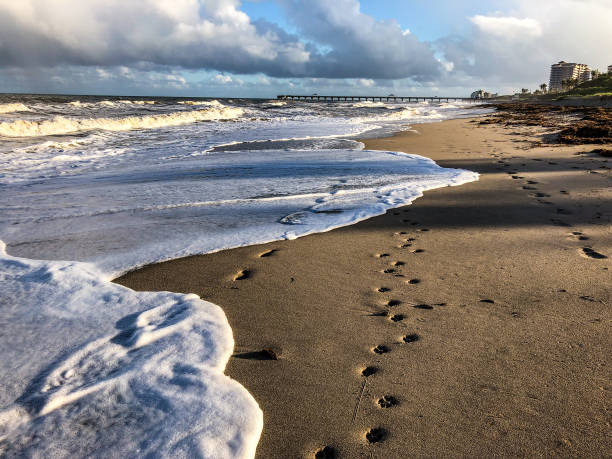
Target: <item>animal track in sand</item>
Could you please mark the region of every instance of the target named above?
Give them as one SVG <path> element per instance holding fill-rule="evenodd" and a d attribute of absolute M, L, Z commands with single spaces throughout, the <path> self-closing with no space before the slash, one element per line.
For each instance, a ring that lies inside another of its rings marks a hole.
<path fill-rule="evenodd" d="M 381 287 L 377 289 L 378 292 L 383 293 L 391 291 L 391 289 L 386 287 Z"/>
<path fill-rule="evenodd" d="M 539 182 L 531 180 L 528 180 L 526 183 L 531 185 L 538 184 Z"/>
<path fill-rule="evenodd" d="M 480 302 L 483 303 L 494 304 L 495 302 L 494 300 L 490 299 L 481 299 Z"/>
<path fill-rule="evenodd" d="M 364 377 L 368 377 L 377 373 L 378 372 L 378 368 L 373 366 L 368 366 L 362 370 L 361 373 Z"/>
<path fill-rule="evenodd" d="M 419 309 L 425 310 L 429 310 L 433 309 L 433 306 L 429 305 L 430 304 L 426 304 L 422 303 L 424 304 L 417 304 L 413 306 L 414 308 Z"/>
<path fill-rule="evenodd" d="M 261 258 L 268 257 L 272 255 L 278 251 L 277 249 L 271 249 L 266 251 L 265 251 L 259 254 L 258 256 Z"/>
<path fill-rule="evenodd" d="M 514 175 L 513 174 L 512 179 L 518 180 L 516 179 L 522 179 L 525 177 Z"/>
<path fill-rule="evenodd" d="M 252 274 L 251 271 L 245 269 L 237 273 L 233 278 L 234 281 L 244 280 L 249 278 Z"/>
<path fill-rule="evenodd" d="M 392 268 L 388 268 L 384 270 L 383 273 L 387 274 L 391 274 L 396 273 L 396 270 Z"/>
<path fill-rule="evenodd" d="M 400 300 L 392 299 L 387 302 L 387 306 L 392 307 L 398 306 L 402 303 L 401 302 Z"/>
<path fill-rule="evenodd" d="M 379 258 L 383 258 L 388 257 L 391 255 L 387 253 L 381 253 L 376 255 Z"/>
<path fill-rule="evenodd" d="M 420 337 L 418 334 L 414 333 L 410 334 L 409 334 L 402 337 L 402 341 L 406 343 L 412 343 L 417 341 L 421 338 Z"/>
<path fill-rule="evenodd" d="M 326 446 L 321 449 L 320 449 L 314 454 L 315 459 L 334 459 L 338 457 L 338 455 L 335 449 L 329 446 Z"/>
<path fill-rule="evenodd" d="M 388 353 L 390 350 L 387 346 L 383 345 L 378 345 L 372 349 L 372 353 L 373 352 L 380 355 L 381 354 Z"/>
<path fill-rule="evenodd" d="M 590 258 L 597 259 L 604 259 L 608 258 L 607 256 L 595 251 L 595 250 L 589 247 L 585 247 L 581 249 L 584 255 Z"/>
<path fill-rule="evenodd" d="M 408 284 L 412 284 L 413 285 L 418 284 L 422 281 L 419 279 L 415 278 L 413 279 L 409 279 L 411 280 L 407 281 Z"/>
<path fill-rule="evenodd" d="M 539 193 L 534 193 L 533 196 L 539 198 L 548 197 L 552 196 L 551 195 L 541 192 L 537 192 Z"/>
<path fill-rule="evenodd" d="M 528 186 L 522 186 L 522 189 L 527 190 L 537 190 L 537 188 L 536 187 Z"/>
<path fill-rule="evenodd" d="M 575 231 L 571 233 L 571 235 L 576 236 L 578 240 L 589 240 L 590 238 L 582 233 L 583 232 Z"/>
<path fill-rule="evenodd" d="M 377 443 L 383 441 L 387 436 L 387 432 L 385 429 L 381 428 L 371 428 L 365 435 L 366 438 L 369 443 Z"/>
<path fill-rule="evenodd" d="M 429 229 L 425 228 L 424 229 L 420 229 L 416 231 L 422 232 L 426 232 L 430 231 Z"/>
<path fill-rule="evenodd" d="M 405 262 L 401 261 L 397 261 L 393 263 L 393 266 L 397 266 L 396 267 L 400 266 L 404 266 L 405 264 Z"/>
<path fill-rule="evenodd" d="M 426 250 L 422 249 L 416 249 L 411 252 L 415 254 L 422 253 Z"/>
<path fill-rule="evenodd" d="M 400 322 L 400 321 L 404 320 L 405 316 L 401 314 L 397 314 L 390 317 L 390 319 L 394 322 Z"/>
<path fill-rule="evenodd" d="M 394 396 L 388 395 L 384 395 L 384 396 L 380 398 L 377 402 L 380 407 L 383 408 L 390 408 L 399 404 L 399 401 Z"/>

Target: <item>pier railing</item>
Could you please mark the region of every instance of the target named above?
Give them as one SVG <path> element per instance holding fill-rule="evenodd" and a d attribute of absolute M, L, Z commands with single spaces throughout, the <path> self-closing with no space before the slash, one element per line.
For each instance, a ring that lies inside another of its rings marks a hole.
<path fill-rule="evenodd" d="M 477 99 L 461 97 L 441 97 L 435 96 L 431 97 L 417 96 L 397 96 L 393 95 L 385 96 L 330 96 L 314 94 L 312 95 L 278 95 L 277 100 L 306 101 L 325 101 L 329 102 L 338 101 L 364 101 L 397 102 L 417 102 L 421 101 L 446 102 L 456 101 L 469 102 L 481 102 L 485 99 Z"/>

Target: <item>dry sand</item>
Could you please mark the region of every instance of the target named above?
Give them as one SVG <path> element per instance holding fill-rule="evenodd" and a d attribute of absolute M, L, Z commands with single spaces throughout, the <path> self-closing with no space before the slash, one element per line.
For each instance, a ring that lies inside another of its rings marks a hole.
<path fill-rule="evenodd" d="M 223 307 L 232 327 L 236 343 L 235 355 L 228 364 L 227 373 L 249 389 L 263 409 L 265 426 L 257 452 L 260 458 L 312 457 L 319 449 L 346 458 L 541 456 L 609 457 L 612 451 L 610 415 L 611 285 L 612 236 L 610 228 L 612 208 L 611 175 L 604 158 L 573 153 L 591 150 L 586 146 L 532 148 L 526 128 L 477 125 L 465 119 L 414 127 L 418 131 L 366 142 L 368 148 L 401 151 L 429 156 L 443 166 L 467 168 L 483 174 L 478 182 L 430 191 L 411 205 L 348 227 L 295 240 L 248 247 L 154 265 L 129 274 L 116 281 L 133 289 L 192 292 Z M 280 357 L 275 361 L 261 349 L 271 349 Z M 368 377 L 361 375 L 366 366 L 375 372 Z M 244 271 L 242 280 L 233 280 L 236 274 Z"/>

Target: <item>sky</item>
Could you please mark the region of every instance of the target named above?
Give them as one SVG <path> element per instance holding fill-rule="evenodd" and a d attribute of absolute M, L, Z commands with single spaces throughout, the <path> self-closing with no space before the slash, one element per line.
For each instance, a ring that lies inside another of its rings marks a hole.
<path fill-rule="evenodd" d="M 279 94 L 380 95 L 466 96 L 478 88 L 506 94 L 525 88 L 534 89 L 548 81 L 550 65 L 561 60 L 584 63 L 604 72 L 612 62 L 612 0 L 212 0 L 0 0 L 0 92 L 213 97 L 274 97 Z"/>

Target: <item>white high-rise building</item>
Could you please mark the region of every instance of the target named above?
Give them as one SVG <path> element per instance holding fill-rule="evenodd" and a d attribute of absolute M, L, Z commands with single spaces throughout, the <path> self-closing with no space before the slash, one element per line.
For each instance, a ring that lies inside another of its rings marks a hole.
<path fill-rule="evenodd" d="M 551 65 L 551 69 L 549 87 L 549 91 L 554 92 L 563 90 L 563 82 L 567 80 L 577 79 L 581 82 L 591 80 L 591 70 L 589 66 L 585 64 L 569 63 L 561 60 L 559 63 Z"/>

